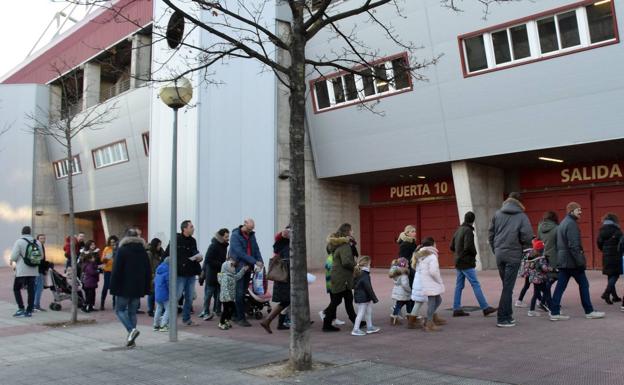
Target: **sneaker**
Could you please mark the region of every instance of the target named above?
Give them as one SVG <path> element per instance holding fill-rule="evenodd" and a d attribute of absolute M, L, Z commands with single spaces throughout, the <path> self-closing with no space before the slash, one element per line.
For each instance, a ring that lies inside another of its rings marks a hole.
<path fill-rule="evenodd" d="M 40 307 L 35 307 L 33 310 L 36 312 L 46 312 L 47 310 Z"/>
<path fill-rule="evenodd" d="M 163 326 L 159 328 L 159 332 L 169 332 L 169 327 L 170 326 L 166 325 L 164 326 Z"/>
<path fill-rule="evenodd" d="M 593 312 L 586 314 L 585 313 L 585 318 L 590 319 L 600 319 L 605 317 L 605 313 L 604 312 L 594 311 Z"/>
<path fill-rule="evenodd" d="M 483 309 L 483 313 L 484 317 L 487 317 L 492 314 L 496 313 L 498 309 L 490 306 L 485 309 Z"/>
<path fill-rule="evenodd" d="M 341 329 L 331 325 L 330 326 L 324 327 L 322 329 L 323 332 L 337 332 L 341 330 Z"/>
<path fill-rule="evenodd" d="M 24 313 L 24 317 L 28 318 L 32 317 L 32 312 L 28 311 L 27 311 L 25 312 Z M 594 313 L 596 313 L 595 311 Z"/>
<path fill-rule="evenodd" d="M 190 319 L 186 321 L 183 321 L 183 324 L 187 326 L 196 326 L 196 324 Z"/>
<path fill-rule="evenodd" d="M 370 334 L 377 333 L 381 330 L 379 327 L 371 326 L 373 327 L 368 327 L 366 331 L 366 334 Z"/>
<path fill-rule="evenodd" d="M 253 326 L 245 319 L 242 319 L 237 322 L 238 325 L 245 327 L 249 327 Z"/>
<path fill-rule="evenodd" d="M 516 324 L 516 320 L 512 318 L 509 322 L 513 324 Z"/>
<path fill-rule="evenodd" d="M 549 312 L 549 308 L 543 303 L 539 303 L 538 308 L 547 313 Z"/>
<path fill-rule="evenodd" d="M 137 314 L 145 314 L 145 311 L 141 310 L 137 310 L 136 313 Z"/>
<path fill-rule="evenodd" d="M 570 318 L 570 316 L 560 314 L 556 315 L 550 314 L 550 315 L 549 319 L 552 321 L 562 321 L 569 320 Z"/>
<path fill-rule="evenodd" d="M 536 311 L 529 310 L 527 313 L 527 316 L 530 317 L 539 317 L 540 315 L 541 314 Z"/>
<path fill-rule="evenodd" d="M 132 329 L 128 335 L 127 341 L 127 345 L 125 345 L 129 347 L 135 345 L 135 341 L 138 336 L 139 336 L 140 332 L 140 331 L 135 328 L 133 329 Z"/>
<path fill-rule="evenodd" d="M 620 308 L 621 311 L 624 312 L 624 306 L 623 304 Z"/>
<path fill-rule="evenodd" d="M 502 328 L 506 328 L 515 327 L 516 325 L 517 324 L 510 322 L 512 321 L 500 321 L 502 322 L 498 322 L 496 326 Z"/>
<path fill-rule="evenodd" d="M 225 323 L 219 323 L 218 326 L 219 329 L 224 330 L 228 330 L 229 328 L 227 324 Z"/>
<path fill-rule="evenodd" d="M 458 309 L 460 310 L 454 310 L 452 316 L 455 317 L 459 317 L 470 316 L 470 314 L 466 312 L 462 309 Z"/>
<path fill-rule="evenodd" d="M 337 326 L 341 326 L 346 324 L 346 322 L 336 318 L 336 319 L 333 320 L 332 324 Z"/>
<path fill-rule="evenodd" d="M 24 309 L 18 309 L 13 315 L 13 317 L 24 317 L 25 313 Z"/>
<path fill-rule="evenodd" d="M 522 302 L 523 301 L 517 300 L 514 305 L 516 307 L 521 308 L 525 308 L 528 306 Z"/>
<path fill-rule="evenodd" d="M 366 336 L 364 335 L 368 334 L 360 329 L 354 329 L 353 331 L 352 329 L 351 335 L 356 336 Z"/>
<path fill-rule="evenodd" d="M 153 329 L 152 330 L 156 332 L 160 331 L 160 328 L 157 326 L 153 326 Z"/>
<path fill-rule="evenodd" d="M 230 320 L 226 320 L 224 321 L 228 328 L 228 329 L 232 328 L 232 324 Z"/>
<path fill-rule="evenodd" d="M 322 310 L 318 312 L 319 316 L 322 322 L 324 320 L 325 316 L 324 311 Z"/>
<path fill-rule="evenodd" d="M 214 313 L 210 313 L 212 314 L 206 314 L 202 317 L 204 321 L 209 321 L 213 319 L 214 317 Z"/>
<path fill-rule="evenodd" d="M 207 312 L 203 311 L 198 315 L 199 318 L 203 318 L 207 316 L 208 314 Z"/>

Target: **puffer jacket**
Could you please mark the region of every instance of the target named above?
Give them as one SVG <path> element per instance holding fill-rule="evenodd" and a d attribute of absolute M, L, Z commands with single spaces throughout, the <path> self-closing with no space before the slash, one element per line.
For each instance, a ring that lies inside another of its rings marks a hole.
<path fill-rule="evenodd" d="M 597 238 L 597 245 L 603 254 L 603 262 L 602 273 L 605 275 L 622 275 L 622 256 L 618 250 L 618 246 L 623 234 L 618 224 L 609 220 L 605 220 L 599 231 L 599 234 Z"/>
<path fill-rule="evenodd" d="M 407 268 L 403 268 L 393 267 L 391 270 L 390 275 L 394 281 L 394 285 L 392 291 L 392 299 L 399 301 L 409 301 L 411 296 L 411 290 L 409 282 L 409 272 Z"/>
<path fill-rule="evenodd" d="M 169 299 L 169 258 L 166 258 L 156 269 L 154 281 L 154 285 L 155 301 L 158 303 L 166 303 Z"/>
<path fill-rule="evenodd" d="M 346 290 L 353 290 L 353 272 L 355 265 L 355 258 L 350 243 L 350 239 L 347 237 L 339 237 L 335 235 L 330 235 L 327 239 L 327 249 L 333 256 L 333 261 L 331 271 L 331 292 L 335 294 L 340 293 Z"/>
<path fill-rule="evenodd" d="M 219 298 L 221 302 L 231 302 L 235 301 L 236 287 L 236 282 L 244 275 L 247 270 L 241 268 L 236 274 L 235 269 L 230 260 L 228 260 L 223 263 L 221 267 L 221 272 L 217 276 L 218 282 L 220 286 L 220 298 Z"/>
<path fill-rule="evenodd" d="M 546 220 L 539 223 L 538 228 L 538 239 L 543 241 L 545 247 L 544 250 L 544 255 L 549 259 L 551 266 L 557 266 L 557 252 L 556 237 L 558 224 L 550 220 Z"/>
<path fill-rule="evenodd" d="M 145 241 L 138 237 L 126 237 L 121 240 L 113 268 L 110 284 L 110 291 L 112 295 L 131 298 L 138 298 L 142 297 L 150 292 L 151 270 L 145 246 Z"/>
<path fill-rule="evenodd" d="M 520 263 L 523 255 L 523 250 L 531 247 L 531 243 L 534 234 L 528 217 L 524 211 L 524 207 L 520 201 L 512 198 L 508 198 L 496 213 L 492 219 L 490 227 L 488 240 L 492 251 L 498 260 Z"/>
<path fill-rule="evenodd" d="M 581 241 L 581 236 L 579 227 L 577 223 L 577 219 L 571 214 L 567 214 L 560 224 L 557 229 L 557 268 L 580 269 L 578 268 L 584 269 L 586 266 L 586 260 Z"/>
<path fill-rule="evenodd" d="M 416 267 L 416 271 L 420 276 L 422 288 L 422 294 L 426 296 L 433 296 L 440 295 L 445 292 L 445 289 L 440 272 L 438 258 L 438 250 L 434 247 L 423 247 L 415 254 L 418 259 L 418 263 Z"/>
<path fill-rule="evenodd" d="M 363 268 L 362 270 L 355 280 L 354 291 L 354 303 L 365 303 L 370 302 L 377 303 L 378 299 L 372 287 L 369 270 L 368 268 Z"/>

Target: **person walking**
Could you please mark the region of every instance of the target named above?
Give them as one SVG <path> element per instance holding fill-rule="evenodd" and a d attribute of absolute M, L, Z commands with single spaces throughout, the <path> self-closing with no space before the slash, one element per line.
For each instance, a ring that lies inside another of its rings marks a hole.
<path fill-rule="evenodd" d="M 179 300 L 184 295 L 184 300 L 182 314 L 182 321 L 185 325 L 190 326 L 194 325 L 191 319 L 191 309 L 193 300 L 194 288 L 196 280 L 196 276 L 201 273 L 201 267 L 200 262 L 204 259 L 198 250 L 196 241 L 193 237 L 194 231 L 194 226 L 190 220 L 183 220 L 180 226 L 181 232 L 177 234 L 177 291 L 176 296 Z M 170 256 L 170 245 L 168 245 L 164 255 L 166 257 Z"/>
<path fill-rule="evenodd" d="M 82 284 L 85 294 L 85 302 L 81 310 L 87 313 L 97 310 L 93 307 L 95 306 L 96 290 L 98 286 L 99 277 L 98 264 L 96 260 L 98 254 L 92 253 L 82 254 L 81 260 Z"/>
<path fill-rule="evenodd" d="M 560 314 L 560 305 L 562 297 L 570 278 L 574 278 L 579 286 L 579 291 L 583 308 L 587 319 L 596 319 L 604 317 L 606 313 L 595 311 L 592 305 L 589 292 L 589 282 L 585 273 L 586 265 L 586 259 L 582 247 L 580 230 L 577 222 L 580 218 L 582 214 L 582 208 L 577 202 L 570 202 L 566 207 L 567 214 L 560 224 L 557 229 L 557 244 L 558 278 L 553 297 L 550 315 L 550 320 L 554 321 L 569 320 L 569 316 Z"/>
<path fill-rule="evenodd" d="M 204 300 L 202 312 L 200 313 L 199 317 L 207 321 L 212 319 L 216 315 L 220 315 L 221 311 L 221 304 L 219 298 L 219 285 L 217 275 L 220 271 L 222 264 L 227 260 L 227 251 L 229 244 L 230 231 L 225 228 L 221 228 L 213 237 L 210 245 L 207 250 L 205 259 L 202 268 L 202 277 L 205 282 L 204 293 Z M 210 311 L 210 302 L 214 297 L 213 312 Z"/>
<path fill-rule="evenodd" d="M 10 257 L 11 264 L 15 264 L 15 278 L 13 288 L 15 298 L 18 309 L 13 315 L 15 317 L 31 317 L 34 308 L 35 290 L 35 280 L 39 273 L 38 267 L 43 258 L 42 249 L 42 245 L 32 237 L 32 231 L 30 226 L 24 226 L 21 232 L 21 236 L 14 244 Z M 24 286 L 27 290 L 27 308 L 24 307 L 21 291 Z"/>
<path fill-rule="evenodd" d="M 328 237 L 328 249 L 333 256 L 333 260 L 331 274 L 331 292 L 330 296 L 331 300 L 329 305 L 324 312 L 323 327 L 322 331 L 331 332 L 339 331 L 340 329 L 332 325 L 332 321 L 336 318 L 336 309 L 344 299 L 345 306 L 348 316 L 351 321 L 355 326 L 356 314 L 353 305 L 353 273 L 356 263 L 357 251 L 353 237 L 351 224 L 345 223 L 339 227 L 338 231 Z"/>
<path fill-rule="evenodd" d="M 220 273 L 218 273 L 218 282 L 220 286 L 220 300 L 223 307 L 222 312 L 218 326 L 220 330 L 229 330 L 232 326 L 230 321 L 235 310 L 236 284 L 247 272 L 251 268 L 247 264 L 245 265 L 237 271 L 237 262 L 233 260 L 229 259 L 222 264 Z"/>
<path fill-rule="evenodd" d="M 502 283 L 502 288 L 497 315 L 497 327 L 512 327 L 516 325 L 513 316 L 512 301 L 513 291 L 524 250 L 530 248 L 533 237 L 533 231 L 528 217 L 525 213 L 525 209 L 520 200 L 520 193 L 512 192 L 492 219 L 489 229 L 489 244 L 496 258 L 497 265 Z"/>
<path fill-rule="evenodd" d="M 169 258 L 168 256 L 162 263 L 160 263 L 156 269 L 156 273 L 154 281 L 155 313 L 154 312 L 153 329 L 155 331 L 168 332 L 170 327 L 168 325 L 169 319 Z"/>
<path fill-rule="evenodd" d="M 394 284 L 391 295 L 391 297 L 395 302 L 390 318 L 391 325 L 400 325 L 401 323 L 399 319 L 403 306 L 407 307 L 407 313 L 411 312 L 414 303 L 411 299 L 411 287 L 409 281 L 409 261 L 402 257 L 392 260 L 390 271 L 389 269 L 389 277 L 393 280 Z"/>
<path fill-rule="evenodd" d="M 125 237 L 121 240 L 111 275 L 110 291 L 112 295 L 116 296 L 115 312 L 118 318 L 128 333 L 126 341 L 126 346 L 131 347 L 135 346 L 135 341 L 141 332 L 136 328 L 137 320 L 136 313 L 140 302 L 140 298 L 146 295 L 150 292 L 151 270 L 146 250 L 145 242 L 139 235 L 139 231 L 135 228 L 130 228 L 125 232 Z"/>
<path fill-rule="evenodd" d="M 536 305 L 538 298 L 541 298 L 543 304 L 548 308 L 552 307 L 551 298 L 551 294 L 547 283 L 549 280 L 549 273 L 553 271 L 553 269 L 549 264 L 548 258 L 545 255 L 544 251 L 545 247 L 543 242 L 537 238 L 532 241 L 532 249 L 525 262 L 524 267 L 524 273 L 529 281 L 534 285 L 534 292 L 540 294 L 540 296 L 534 294 L 530 302 L 530 306 L 527 315 L 530 317 L 536 317 L 540 315 L 536 310 Z"/>
<path fill-rule="evenodd" d="M 272 333 L 270 325 L 274 318 L 278 316 L 278 330 L 285 330 L 290 328 L 285 323 L 287 314 L 281 314 L 283 310 L 289 307 L 290 303 L 290 273 L 287 280 L 283 282 L 274 281 L 272 301 L 279 303 L 271 309 L 271 313 L 260 324 L 268 333 Z M 273 248 L 274 254 L 273 258 L 279 258 L 286 267 L 286 271 L 290 272 L 290 241 L 291 229 L 288 225 L 284 230 L 276 234 Z"/>
<path fill-rule="evenodd" d="M 411 261 L 412 257 L 418 246 L 416 237 L 417 237 L 416 227 L 413 225 L 406 225 L 403 232 L 399 234 L 396 242 L 399 246 L 398 257 L 406 259 L 408 262 Z M 410 299 L 406 307 L 408 308 L 408 314 L 406 316 L 408 323 L 408 328 L 414 328 L 418 321 L 416 316 L 411 313 L 414 308 L 414 301 Z M 410 289 L 411 290 L 415 274 L 415 270 L 412 268 L 411 263 L 408 263 L 408 281 Z"/>
<path fill-rule="evenodd" d="M 108 236 L 106 247 L 103 249 L 101 257 L 101 262 L 103 265 L 102 269 L 103 273 L 103 285 L 101 294 L 100 305 L 100 310 L 104 310 L 106 298 L 110 288 L 110 281 L 112 273 L 113 266 L 114 256 L 116 252 L 119 241 L 118 237 L 114 235 Z"/>
<path fill-rule="evenodd" d="M 46 281 L 46 277 L 51 266 L 54 266 L 46 260 L 46 252 L 45 248 L 46 236 L 45 234 L 38 234 L 36 238 L 39 243 L 41 244 L 42 260 L 38 267 L 39 273 L 35 280 L 35 291 L 34 306 L 33 310 L 36 311 L 45 312 L 46 310 L 41 307 L 41 299 Z"/>
<path fill-rule="evenodd" d="M 597 245 L 599 249 L 603 254 L 602 274 L 608 277 L 607 285 L 605 290 L 601 297 L 609 305 L 622 300 L 617 294 L 616 289 L 616 283 L 619 277 L 622 273 L 622 255 L 617 249 L 623 234 L 619 224 L 619 220 L 616 214 L 612 213 L 607 213 L 603 218 L 603 222 L 597 238 Z"/>
<path fill-rule="evenodd" d="M 163 260 L 163 256 L 164 252 L 162 248 L 162 241 L 158 238 L 153 238 L 148 246 L 147 251 L 148 256 L 150 263 L 152 278 L 150 285 L 150 291 L 147 302 L 148 308 L 148 316 L 153 317 L 154 316 L 155 304 L 154 280 L 156 273 L 157 268 Z"/>
<path fill-rule="evenodd" d="M 441 304 L 442 300 L 441 296 L 445 291 L 445 289 L 439 268 L 438 251 L 435 246 L 435 242 L 431 239 L 432 246 L 421 247 L 415 254 L 417 261 L 416 270 L 421 280 L 422 290 L 422 294 L 427 297 L 427 301 L 428 307 L 427 312 L 427 316 L 423 330 L 427 332 L 442 330 L 437 327 L 448 323 L 437 314 L 437 310 Z"/>
<path fill-rule="evenodd" d="M 453 317 L 469 316 L 470 314 L 464 311 L 461 305 L 461 298 L 466 278 L 469 281 L 484 316 L 495 313 L 497 309 L 489 305 L 482 291 L 476 272 L 476 258 L 477 252 L 474 239 L 474 228 L 475 214 L 469 210 L 464 216 L 464 221 L 461 226 L 457 229 L 452 239 L 450 249 L 455 254 L 456 284 L 454 293 L 453 312 Z"/>
<path fill-rule="evenodd" d="M 237 269 L 240 270 L 245 265 L 249 266 L 242 278 L 236 281 L 236 314 L 237 318 L 236 322 L 241 326 L 250 328 L 251 324 L 246 320 L 245 311 L 244 296 L 251 279 L 252 267 L 260 270 L 264 267 L 261 253 L 256 238 L 254 230 L 255 228 L 255 221 L 251 218 L 247 218 L 239 227 L 233 230 L 230 240 L 230 254 L 233 260 L 237 262 Z"/>
<path fill-rule="evenodd" d="M 557 270 L 557 248 L 556 244 L 557 228 L 559 224 L 559 219 L 557 213 L 553 211 L 546 211 L 543 215 L 542 220 L 538 225 L 538 234 L 537 238 L 544 243 L 544 254 L 552 271 L 548 273 L 548 280 L 546 283 L 546 288 L 550 294 L 551 302 L 552 304 L 552 285 L 556 282 L 558 273 Z M 539 306 L 543 311 L 551 311 L 542 300 Z"/>
<path fill-rule="evenodd" d="M 355 282 L 354 283 L 354 300 L 357 305 L 358 309 L 351 335 L 356 336 L 362 336 L 379 332 L 381 329 L 373 325 L 372 316 L 372 310 L 373 304 L 379 302 L 372 286 L 370 276 L 370 257 L 366 256 L 360 256 L 354 269 Z M 361 330 L 361 323 L 364 317 L 366 318 L 366 331 Z"/>

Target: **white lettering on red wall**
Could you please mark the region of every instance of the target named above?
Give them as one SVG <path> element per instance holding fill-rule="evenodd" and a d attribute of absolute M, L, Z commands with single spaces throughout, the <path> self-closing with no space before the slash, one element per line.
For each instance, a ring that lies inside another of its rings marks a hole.
<path fill-rule="evenodd" d="M 397 185 L 372 187 L 370 193 L 370 202 L 376 202 L 399 201 L 405 201 L 448 196 L 454 196 L 454 191 L 452 181 L 443 180 L 445 181 L 436 181 Z"/>
<path fill-rule="evenodd" d="M 624 167 L 624 162 L 605 162 L 605 163 L 590 165 L 577 165 L 560 168 L 545 169 L 537 170 L 528 170 L 521 173 L 520 178 L 520 187 L 525 190 L 547 187 L 555 187 L 575 185 L 591 184 L 613 182 L 624 182 L 624 177 L 623 173 Z"/>

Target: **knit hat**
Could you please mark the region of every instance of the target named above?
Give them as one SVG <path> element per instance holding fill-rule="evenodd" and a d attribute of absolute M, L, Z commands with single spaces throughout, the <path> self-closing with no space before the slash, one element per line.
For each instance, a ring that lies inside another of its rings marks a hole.
<path fill-rule="evenodd" d="M 566 208 L 566 212 L 569 213 L 575 210 L 575 209 L 579 209 L 582 207 L 576 202 L 571 202 L 567 204 Z"/>
<path fill-rule="evenodd" d="M 401 268 L 407 268 L 409 263 L 407 259 L 403 257 L 397 259 L 397 266 Z"/>
<path fill-rule="evenodd" d="M 536 250 L 543 250 L 545 246 L 544 245 L 543 241 L 542 241 L 538 239 L 533 239 L 532 244 L 533 249 Z"/>

